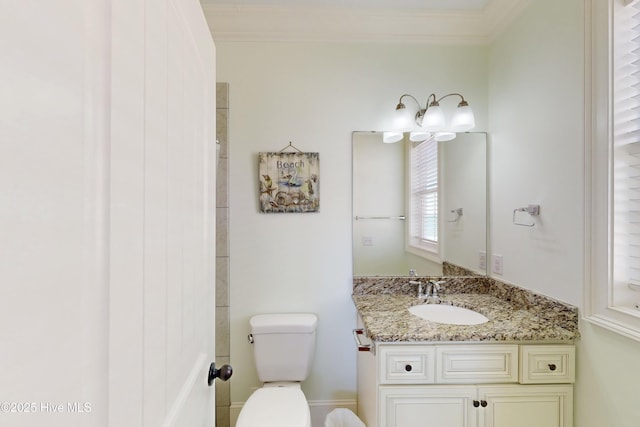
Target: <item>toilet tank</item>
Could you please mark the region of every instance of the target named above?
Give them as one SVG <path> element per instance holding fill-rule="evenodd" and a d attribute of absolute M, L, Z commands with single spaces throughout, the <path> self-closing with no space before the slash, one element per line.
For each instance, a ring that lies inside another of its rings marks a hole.
<path fill-rule="evenodd" d="M 253 316 L 250 320 L 250 326 L 255 364 L 259 378 L 263 382 L 288 381 L 302 381 L 306 379 L 310 371 L 314 354 L 317 319 L 316 315 L 308 313 L 288 313 L 284 314 L 262 314 Z"/>

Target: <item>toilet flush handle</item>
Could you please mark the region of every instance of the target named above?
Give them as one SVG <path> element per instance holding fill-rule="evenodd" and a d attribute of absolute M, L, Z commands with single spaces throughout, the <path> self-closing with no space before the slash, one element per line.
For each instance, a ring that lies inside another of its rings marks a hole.
<path fill-rule="evenodd" d="M 208 385 L 211 386 L 216 378 L 218 378 L 223 381 L 226 381 L 230 379 L 233 373 L 233 368 L 229 365 L 223 365 L 221 368 L 217 369 L 214 361 L 210 365 L 208 376 Z"/>

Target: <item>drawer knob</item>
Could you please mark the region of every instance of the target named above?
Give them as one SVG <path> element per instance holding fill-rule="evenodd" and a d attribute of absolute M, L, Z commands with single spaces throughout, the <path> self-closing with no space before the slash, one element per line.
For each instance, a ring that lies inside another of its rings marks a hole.
<path fill-rule="evenodd" d="M 483 408 L 486 407 L 487 407 L 488 404 L 486 400 L 481 400 L 481 402 L 480 403 Z"/>
<path fill-rule="evenodd" d="M 555 364 L 549 364 L 548 366 L 551 371 L 555 371 L 557 368 Z"/>
<path fill-rule="evenodd" d="M 477 400 L 473 400 L 473 405 L 476 409 L 477 408 L 480 406 L 480 402 Z"/>
<path fill-rule="evenodd" d="M 408 364 L 405 367 L 405 371 L 407 372 L 411 372 L 412 370 L 412 365 Z"/>

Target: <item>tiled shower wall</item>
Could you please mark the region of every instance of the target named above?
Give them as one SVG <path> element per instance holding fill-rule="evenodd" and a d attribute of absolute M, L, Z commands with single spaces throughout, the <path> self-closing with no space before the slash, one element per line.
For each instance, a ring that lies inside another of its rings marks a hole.
<path fill-rule="evenodd" d="M 230 333 L 229 316 L 229 238 L 228 169 L 228 95 L 229 91 L 228 83 L 217 83 L 216 100 L 216 120 L 217 126 L 216 137 L 220 146 L 220 152 L 217 169 L 216 205 L 217 209 L 216 234 L 216 324 L 215 328 L 216 338 L 216 364 L 221 366 L 230 362 L 229 356 L 230 352 L 229 337 Z M 229 411 L 230 401 L 229 382 L 216 381 L 216 427 L 230 427 Z"/>

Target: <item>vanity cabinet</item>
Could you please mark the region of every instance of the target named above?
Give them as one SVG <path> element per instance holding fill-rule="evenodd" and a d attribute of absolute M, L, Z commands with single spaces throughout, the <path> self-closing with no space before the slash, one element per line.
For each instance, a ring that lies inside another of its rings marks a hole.
<path fill-rule="evenodd" d="M 380 402 L 379 421 L 378 426 L 394 427 L 444 426 L 449 427 L 552 427 L 567 427 L 572 425 L 572 386 L 566 385 L 533 386 L 527 385 L 480 386 L 415 386 L 409 387 L 383 386 L 379 388 Z M 375 426 L 374 422 L 366 425 Z"/>
<path fill-rule="evenodd" d="M 573 345 L 463 344 L 413 344 L 409 343 L 391 344 L 378 343 L 373 347 L 377 352 L 358 352 L 358 413 L 368 427 L 427 427 L 432 426 L 465 427 L 572 427 L 573 390 L 575 353 Z"/>

